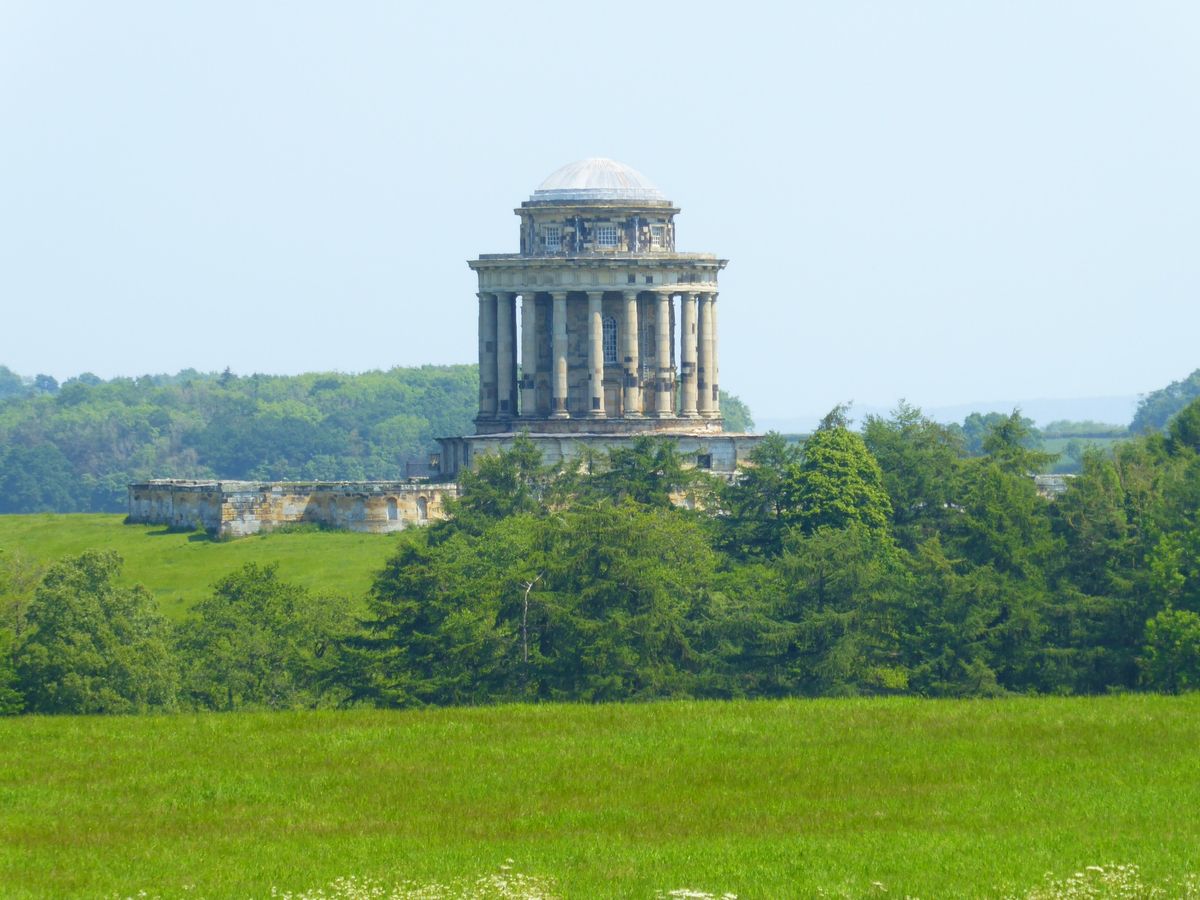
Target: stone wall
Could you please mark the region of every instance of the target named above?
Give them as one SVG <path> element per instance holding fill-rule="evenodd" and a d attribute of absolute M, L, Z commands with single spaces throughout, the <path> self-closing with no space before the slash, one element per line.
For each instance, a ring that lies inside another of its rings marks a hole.
<path fill-rule="evenodd" d="M 586 448 L 596 452 L 605 452 L 619 446 L 628 446 L 642 435 L 626 431 L 619 434 L 596 433 L 557 434 L 521 433 L 498 433 L 438 439 L 442 448 L 441 469 L 443 477 L 455 477 L 464 469 L 475 468 L 479 455 L 510 450 L 518 435 L 527 438 L 540 450 L 544 464 L 552 465 L 578 458 Z M 762 439 L 762 435 L 694 432 L 662 434 L 674 443 L 685 465 L 693 465 L 729 479 L 735 476 L 739 464 L 748 462 L 750 452 Z"/>
<path fill-rule="evenodd" d="M 171 527 L 199 527 L 223 537 L 239 537 L 267 531 L 289 524 L 310 523 L 351 531 L 387 533 L 445 518 L 444 500 L 458 495 L 456 484 L 431 484 L 423 482 L 261 482 L 157 480 L 129 485 L 129 522 L 159 524 Z"/>

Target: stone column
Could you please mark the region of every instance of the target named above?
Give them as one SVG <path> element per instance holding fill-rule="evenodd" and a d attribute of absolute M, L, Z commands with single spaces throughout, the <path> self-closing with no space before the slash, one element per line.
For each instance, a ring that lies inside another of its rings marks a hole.
<path fill-rule="evenodd" d="M 710 330 L 711 350 L 711 374 L 710 378 L 711 388 L 711 399 L 710 414 L 715 418 L 720 418 L 719 387 L 719 362 L 717 317 L 718 303 L 717 305 L 718 293 L 711 293 L 710 314 L 711 326 Z"/>
<path fill-rule="evenodd" d="M 681 294 L 681 342 L 680 365 L 681 395 L 681 418 L 694 418 L 698 416 L 697 407 L 697 349 L 696 294 L 689 292 Z"/>
<path fill-rule="evenodd" d="M 602 307 L 603 292 L 591 291 L 588 295 L 588 352 L 590 405 L 586 415 L 590 418 L 605 418 L 603 385 L 604 365 L 603 342 Z"/>
<path fill-rule="evenodd" d="M 624 418 L 638 418 L 642 417 L 641 404 L 641 394 L 639 378 L 638 321 L 637 291 L 625 291 L 624 296 L 624 320 L 621 339 L 624 372 L 623 401 Z"/>
<path fill-rule="evenodd" d="M 515 329 L 515 295 L 508 292 L 497 293 L 497 339 L 496 343 L 497 351 L 496 375 L 497 389 L 497 415 L 501 418 L 508 418 L 516 415 L 516 379 L 515 364 L 516 360 Z"/>
<path fill-rule="evenodd" d="M 479 418 L 494 418 L 497 410 L 496 365 L 496 331 L 497 327 L 496 306 L 496 298 L 492 293 L 481 293 L 477 295 L 479 299 L 479 378 L 480 382 L 479 399 Z"/>
<path fill-rule="evenodd" d="M 674 416 L 672 391 L 671 340 L 670 322 L 671 308 L 671 300 L 669 294 L 661 293 L 657 295 L 655 320 L 656 324 L 655 354 L 656 360 L 656 398 L 654 416 L 660 418 Z"/>
<path fill-rule="evenodd" d="M 698 357 L 697 378 L 698 412 L 701 417 L 708 418 L 712 417 L 711 391 L 712 359 L 712 293 L 703 293 L 698 295 Z"/>
<path fill-rule="evenodd" d="M 521 348 L 520 412 L 521 416 L 527 418 L 535 417 L 537 412 L 536 399 L 537 355 L 536 328 L 536 292 L 530 290 L 522 291 Z"/>
<path fill-rule="evenodd" d="M 552 352 L 553 360 L 552 371 L 553 377 L 551 418 L 568 418 L 568 367 L 567 308 L 566 303 L 568 295 L 564 292 L 556 292 L 552 294 L 553 304 L 553 339 Z"/>

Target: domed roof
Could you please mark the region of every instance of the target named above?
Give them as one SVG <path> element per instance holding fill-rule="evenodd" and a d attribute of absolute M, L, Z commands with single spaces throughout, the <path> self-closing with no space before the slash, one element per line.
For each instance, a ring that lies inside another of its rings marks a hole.
<path fill-rule="evenodd" d="M 533 202 L 584 201 L 620 201 L 667 202 L 667 198 L 645 176 L 628 166 L 607 158 L 590 158 L 568 164 L 554 172 L 541 183 L 529 199 Z"/>

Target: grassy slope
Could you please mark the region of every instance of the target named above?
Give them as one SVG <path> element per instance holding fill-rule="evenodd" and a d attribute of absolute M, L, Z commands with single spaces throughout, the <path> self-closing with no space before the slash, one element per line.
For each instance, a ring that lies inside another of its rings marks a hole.
<path fill-rule="evenodd" d="M 46 562 L 91 548 L 112 548 L 125 559 L 124 580 L 145 584 L 158 597 L 167 615 L 177 616 L 205 595 L 214 581 L 247 562 L 278 562 L 283 577 L 322 592 L 334 592 L 357 597 L 365 593 L 375 573 L 381 568 L 395 541 L 388 536 L 339 532 L 303 532 L 266 535 L 219 543 L 194 535 L 167 532 L 162 526 L 123 525 L 123 516 L 104 514 L 74 514 L 66 515 L 0 515 L 0 551 L 23 554 L 27 558 Z"/>
<path fill-rule="evenodd" d="M 522 873 L 552 876 L 565 897 L 651 897 L 656 889 L 696 888 L 751 897 L 812 896 L 819 886 L 863 897 L 880 881 L 890 896 L 978 896 L 1037 885 L 1047 871 L 1063 876 L 1091 863 L 1136 862 L 1150 878 L 1200 869 L 1200 696 L 983 701 L 795 701 L 225 715 L 135 718 L 29 718 L 0 721 L 0 879 L 5 896 L 130 894 L 141 888 L 184 896 L 264 896 L 271 888 L 312 888 L 340 875 L 393 875 L 442 880 L 487 872 L 510 856 Z"/>

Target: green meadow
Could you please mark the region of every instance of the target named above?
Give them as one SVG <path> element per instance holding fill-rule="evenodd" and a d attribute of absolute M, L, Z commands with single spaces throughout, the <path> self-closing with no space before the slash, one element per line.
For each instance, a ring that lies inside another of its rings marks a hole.
<path fill-rule="evenodd" d="M 345 532 L 306 530 L 270 534 L 223 542 L 213 541 L 202 533 L 179 533 L 157 525 L 125 525 L 120 514 L 32 514 L 28 515 L 0 515 L 0 552 L 19 555 L 34 562 L 47 562 L 91 548 L 114 549 L 124 558 L 123 581 L 144 584 L 159 600 L 165 614 L 176 618 L 207 594 L 213 582 L 249 562 L 279 564 L 281 577 L 319 592 L 331 592 L 357 598 L 365 593 L 394 546 L 394 540 L 388 536 Z"/>
<path fill-rule="evenodd" d="M 1200 697 L 1125 696 L 933 702 L 911 699 L 656 703 L 106 718 L 28 717 L 0 721 L 0 882 L 5 897 L 62 896 L 264 897 L 276 890 L 313 890 L 342 875 L 458 885 L 508 864 L 562 898 L 644 897 L 679 889 L 754 897 L 868 896 L 975 897 L 1018 895 L 1094 864 L 1135 863 L 1149 884 L 1200 871 Z"/>

